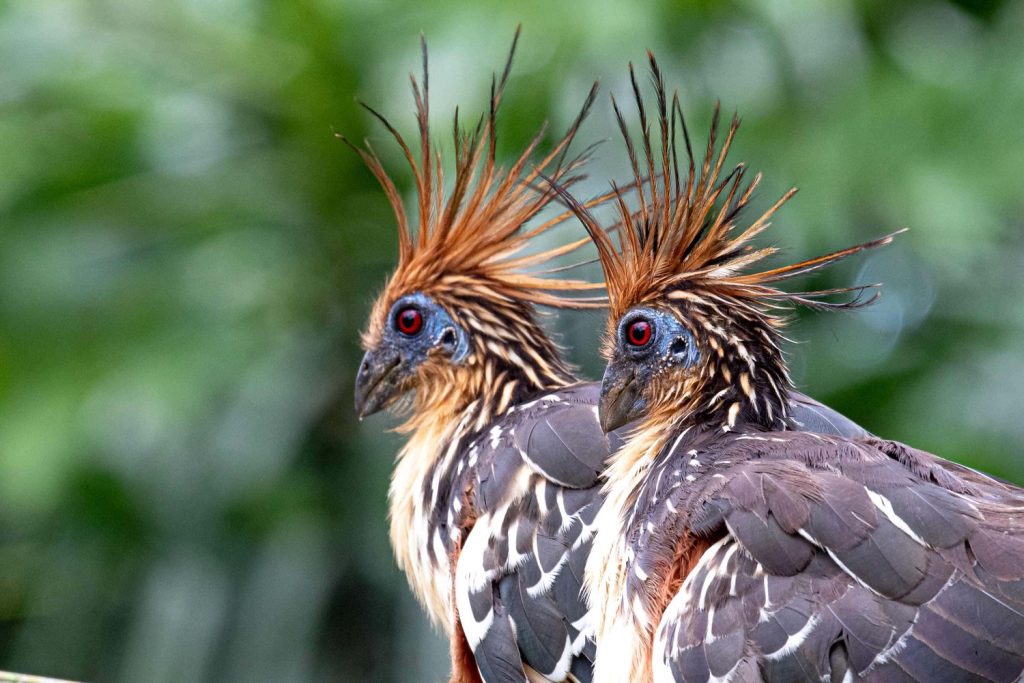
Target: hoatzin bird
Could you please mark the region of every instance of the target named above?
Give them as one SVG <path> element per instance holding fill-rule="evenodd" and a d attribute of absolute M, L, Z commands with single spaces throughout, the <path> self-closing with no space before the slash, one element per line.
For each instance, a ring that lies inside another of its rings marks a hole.
<path fill-rule="evenodd" d="M 620 202 L 618 246 L 583 205 L 575 209 L 596 243 L 606 280 L 610 312 L 599 420 L 606 431 L 636 421 L 626 445 L 610 458 L 596 536 L 584 579 L 594 611 L 598 649 L 596 681 L 1016 681 L 1024 670 L 1024 491 L 909 446 L 868 436 L 822 434 L 793 422 L 791 378 L 781 349 L 784 322 L 778 311 L 793 305 L 845 309 L 866 303 L 866 288 L 788 293 L 775 285 L 892 240 L 892 236 L 791 265 L 764 270 L 752 267 L 776 250 L 751 246 L 792 190 L 752 223 L 740 220 L 760 177 L 745 184 L 742 164 L 725 175 L 726 156 L 739 123 L 735 118 L 721 146 L 717 146 L 717 106 L 705 157 L 696 165 L 677 95 L 669 101 L 656 61 L 649 59 L 657 98 L 651 124 L 634 74 L 632 79 L 642 136 L 636 145 L 616 107 L 634 174 L 654 178 L 637 211 Z M 839 292 L 856 295 L 845 303 L 828 299 Z M 686 149 L 681 173 L 676 131 Z"/>
<path fill-rule="evenodd" d="M 596 83 L 575 122 L 549 153 L 529 165 L 543 134 L 543 128 L 507 169 L 496 163 L 496 120 L 519 35 L 518 29 L 503 72 L 492 83 L 489 113 L 470 131 L 461 130 L 456 110 L 454 131 L 455 173 L 446 195 L 440 154 L 431 142 L 428 117 L 427 51 L 424 43 L 422 80 L 411 79 L 420 136 L 419 158 L 386 118 L 370 109 L 397 141 L 411 167 L 418 197 L 418 228 L 412 229 L 398 190 L 370 145 L 355 148 L 381 183 L 398 219 L 399 264 L 374 304 L 362 342 L 366 352 L 356 378 L 356 408 L 361 417 L 395 405 L 409 416 L 400 430 L 410 435 L 397 457 L 389 491 L 390 535 L 396 557 L 419 601 L 452 638 L 453 680 L 501 681 L 590 679 L 595 647 L 584 631 L 586 608 L 580 596 L 582 573 L 597 509 L 597 479 L 610 447 L 597 421 L 598 385 L 579 385 L 568 362 L 540 324 L 536 307 L 581 308 L 597 306 L 599 300 L 579 293 L 599 286 L 535 269 L 590 241 L 586 238 L 539 252 L 524 252 L 531 241 L 572 216 L 568 210 L 543 222 L 538 216 L 557 194 L 540 181 L 542 171 L 572 185 L 588 152 L 567 160 L 567 151 L 596 94 Z"/>
<path fill-rule="evenodd" d="M 412 81 L 420 135 L 420 161 L 392 125 L 374 111 L 397 141 L 413 171 L 419 202 L 418 230 L 412 231 L 397 188 L 371 147 L 357 150 L 383 186 L 397 216 L 400 263 L 374 305 L 363 341 L 366 353 L 356 379 L 356 408 L 362 417 L 394 405 L 411 409 L 402 431 L 411 435 L 397 458 L 389 493 L 392 546 L 415 594 L 431 616 L 453 639 L 453 679 L 473 680 L 478 672 L 486 681 L 561 680 L 589 681 L 595 654 L 587 608 L 581 594 L 583 572 L 600 503 L 599 475 L 609 454 L 621 441 L 606 438 L 596 416 L 600 385 L 579 382 L 539 323 L 536 307 L 577 308 L 596 306 L 597 300 L 567 294 L 593 285 L 524 272 L 589 242 L 589 238 L 530 255 L 521 255 L 531 240 L 573 215 L 569 211 L 528 228 L 555 196 L 540 174 L 564 185 L 576 181 L 582 156 L 566 162 L 566 151 L 592 101 L 593 90 L 579 118 L 548 155 L 526 167 L 540 136 L 504 171 L 495 159 L 495 122 L 513 54 L 492 89 L 490 112 L 469 134 L 459 131 L 456 117 L 454 181 L 445 196 L 440 161 L 429 137 L 426 48 L 422 82 Z M 821 431 L 863 434 L 856 425 L 810 399 L 794 394 L 792 412 Z"/>

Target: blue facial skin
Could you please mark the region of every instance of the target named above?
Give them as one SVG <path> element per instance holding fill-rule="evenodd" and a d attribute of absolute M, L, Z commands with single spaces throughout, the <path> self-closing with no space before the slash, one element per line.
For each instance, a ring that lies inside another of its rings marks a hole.
<path fill-rule="evenodd" d="M 642 391 L 657 374 L 670 369 L 691 367 L 697 363 L 700 357 L 693 335 L 675 316 L 668 312 L 650 307 L 638 307 L 630 310 L 620 319 L 616 334 L 617 342 L 613 357 L 604 374 L 599 412 L 602 426 L 607 433 L 644 416 L 648 407 Z M 651 327 L 651 338 L 640 347 L 629 340 L 629 329 L 638 321 L 647 322 Z"/>
<path fill-rule="evenodd" d="M 469 354 L 469 335 L 455 322 L 445 309 L 427 295 L 418 292 L 402 297 L 396 301 L 389 312 L 388 323 L 384 336 L 384 343 L 397 349 L 408 371 L 413 372 L 427 357 L 435 349 L 439 349 L 448 356 L 453 363 L 459 363 Z M 409 307 L 417 308 L 423 316 L 423 324 L 421 329 L 416 335 L 410 336 L 404 334 L 397 328 L 396 319 L 399 313 Z"/>
<path fill-rule="evenodd" d="M 357 412 L 361 418 L 378 412 L 407 390 L 418 369 L 432 354 L 441 353 L 454 363 L 461 363 L 469 355 L 470 345 L 468 333 L 452 319 L 449 313 L 429 296 L 418 292 L 400 297 L 389 310 L 380 345 L 365 353 L 355 384 L 355 404 Z M 411 307 L 422 315 L 422 325 L 414 334 L 406 334 L 399 329 L 398 318 L 401 312 Z"/>
<path fill-rule="evenodd" d="M 673 314 L 657 309 L 645 307 L 639 307 L 629 310 L 621 319 L 617 330 L 618 342 L 616 357 L 621 352 L 624 357 L 628 357 L 639 365 L 650 364 L 652 360 L 659 362 L 662 367 L 688 367 L 694 365 L 699 357 L 692 334 Z M 652 327 L 652 339 L 642 347 L 637 347 L 630 343 L 627 334 L 629 328 L 635 321 L 646 320 Z"/>

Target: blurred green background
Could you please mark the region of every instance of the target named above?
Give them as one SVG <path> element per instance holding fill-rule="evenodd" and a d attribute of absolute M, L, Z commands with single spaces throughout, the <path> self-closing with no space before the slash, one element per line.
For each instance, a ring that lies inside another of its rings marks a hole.
<path fill-rule="evenodd" d="M 883 302 L 854 315 L 800 315 L 791 356 L 800 386 L 880 433 L 1024 483 L 1024 423 L 1020 411 L 1024 363 L 1024 125 L 1024 3 L 995 1 L 927 2 L 776 0 L 621 3 L 381 3 L 368 0 L 0 0 L 0 668 L 94 681 L 437 681 L 446 674 L 446 645 L 427 625 L 392 560 L 386 537 L 385 491 L 398 439 L 387 416 L 356 422 L 350 399 L 361 323 L 396 254 L 393 217 L 374 179 L 331 132 L 371 137 L 409 197 L 409 176 L 386 133 L 355 105 L 357 96 L 377 106 L 410 135 L 414 124 L 406 74 L 418 67 L 418 34 L 424 30 L 431 46 L 434 129 L 443 134 L 457 102 L 465 113 L 483 111 L 491 70 L 500 66 L 516 23 L 525 28 L 500 127 L 506 160 L 546 117 L 560 131 L 572 118 L 593 78 L 602 79 L 602 96 L 580 138 L 602 140 L 586 195 L 627 172 L 606 92 L 627 96 L 626 64 L 654 48 L 672 84 L 679 85 L 694 130 L 703 130 L 715 98 L 745 118 L 732 158 L 766 172 L 761 207 L 793 184 L 802 191 L 777 218 L 774 238 L 794 257 L 807 256 L 909 226 L 898 244 L 807 284 L 885 281 Z M 592 349 L 598 315 L 566 315 L 554 322 L 590 378 L 602 371 Z"/>

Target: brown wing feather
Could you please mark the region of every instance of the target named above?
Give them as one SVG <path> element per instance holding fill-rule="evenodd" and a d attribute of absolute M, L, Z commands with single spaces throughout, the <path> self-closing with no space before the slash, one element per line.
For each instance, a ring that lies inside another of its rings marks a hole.
<path fill-rule="evenodd" d="M 677 488 L 671 503 L 692 521 L 691 532 L 719 539 L 686 580 L 662 618 L 654 651 L 656 666 L 681 681 L 755 671 L 766 680 L 841 679 L 846 670 L 870 680 L 1014 681 L 1024 672 L 1024 491 L 917 451 L 874 438 L 852 440 L 806 433 L 770 432 L 729 437 L 698 456 L 708 463 L 694 484 Z"/>

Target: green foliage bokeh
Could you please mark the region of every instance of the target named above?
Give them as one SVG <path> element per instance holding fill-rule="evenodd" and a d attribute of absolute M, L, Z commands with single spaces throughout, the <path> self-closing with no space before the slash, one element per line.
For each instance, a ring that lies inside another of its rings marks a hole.
<path fill-rule="evenodd" d="M 820 277 L 813 286 L 884 281 L 884 299 L 869 311 L 839 315 L 800 315 L 789 354 L 800 386 L 875 432 L 1024 483 L 1024 422 L 1017 411 L 1024 379 L 1024 126 L 1024 3 L 792 1 L 589 3 L 381 3 L 368 0 L 0 0 L 0 668 L 78 679 L 161 682 L 224 681 L 442 680 L 446 669 L 445 642 L 430 630 L 394 564 L 387 541 L 385 490 L 398 439 L 387 416 L 356 422 L 350 399 L 363 316 L 396 256 L 393 216 L 372 176 L 332 133 L 370 137 L 410 199 L 409 176 L 386 133 L 355 102 L 373 103 L 410 136 L 415 128 L 406 74 L 417 68 L 420 30 L 431 44 L 433 124 L 442 138 L 456 104 L 469 117 L 483 111 L 492 70 L 499 68 L 517 22 L 524 31 L 501 121 L 501 148 L 506 161 L 546 118 L 559 131 L 570 122 L 594 78 L 603 91 L 580 140 L 601 140 L 585 191 L 595 193 L 628 172 L 606 93 L 628 97 L 626 64 L 655 50 L 671 84 L 679 86 L 693 131 L 704 131 L 714 100 L 744 119 L 731 159 L 765 172 L 760 207 L 795 184 L 802 192 L 778 215 L 772 239 L 800 258 L 910 226 L 898 244 Z M 591 378 L 602 371 L 594 345 L 599 315 L 567 315 L 552 321 L 573 358 Z"/>

